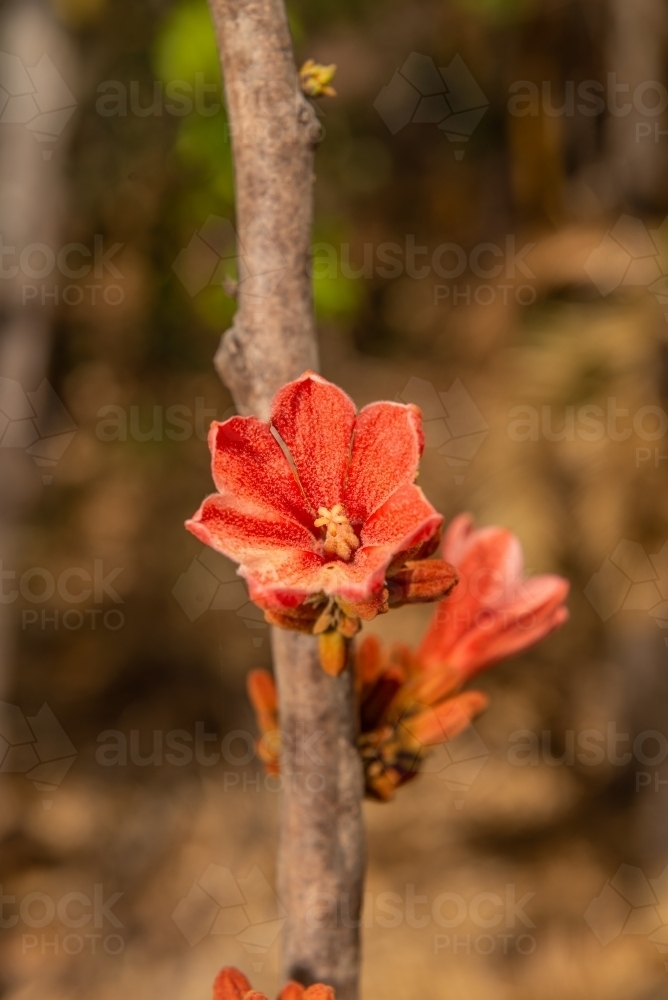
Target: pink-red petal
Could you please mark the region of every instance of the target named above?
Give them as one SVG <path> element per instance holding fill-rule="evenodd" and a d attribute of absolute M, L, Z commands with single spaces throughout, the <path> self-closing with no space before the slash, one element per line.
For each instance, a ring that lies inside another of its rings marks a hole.
<path fill-rule="evenodd" d="M 461 674 L 463 683 L 482 670 L 501 660 L 517 655 L 539 642 L 567 621 L 569 616 L 567 607 L 560 606 L 545 615 L 538 613 L 533 617 L 515 621 L 504 629 L 502 619 L 489 632 L 474 630 L 463 638 L 452 650 L 449 661 Z"/>
<path fill-rule="evenodd" d="M 307 372 L 298 379 L 280 389 L 272 402 L 271 421 L 289 450 L 295 465 L 302 488 L 313 513 L 321 506 L 329 507 L 342 502 L 344 483 L 350 455 L 351 438 L 355 421 L 355 408 L 353 402 L 341 389 L 312 372 Z"/>
<path fill-rule="evenodd" d="M 460 563 L 469 539 L 474 531 L 474 518 L 470 513 L 466 512 L 454 517 L 446 529 L 443 539 L 441 552 L 444 559 L 457 567 Z"/>
<path fill-rule="evenodd" d="M 395 553 L 400 553 L 432 537 L 440 528 L 443 518 L 427 500 L 421 489 L 413 484 L 406 484 L 395 491 L 393 495 L 365 523 L 361 532 L 361 540 L 364 545 L 385 546 L 392 548 Z"/>
<path fill-rule="evenodd" d="M 230 558 L 243 563 L 247 558 L 271 550 L 296 550 L 315 551 L 316 541 L 308 530 L 294 521 L 277 513 L 238 504 L 219 494 L 212 494 L 204 500 L 200 508 L 192 518 L 186 522 L 186 528 L 202 541 Z"/>
<path fill-rule="evenodd" d="M 388 402 L 378 402 L 365 407 L 359 414 L 355 423 L 351 458 L 345 489 L 345 508 L 351 522 L 363 523 L 400 487 L 414 480 L 424 444 L 421 413 L 415 406 Z"/>
<path fill-rule="evenodd" d="M 254 417 L 236 416 L 222 423 L 214 422 L 209 433 L 209 445 L 212 456 L 212 474 L 216 488 L 223 495 L 292 517 L 312 530 L 313 519 L 287 458 L 271 432 L 269 425 Z"/>

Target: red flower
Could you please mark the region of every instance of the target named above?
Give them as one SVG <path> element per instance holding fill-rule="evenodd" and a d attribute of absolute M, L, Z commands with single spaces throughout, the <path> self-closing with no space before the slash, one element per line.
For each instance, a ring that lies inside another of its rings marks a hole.
<path fill-rule="evenodd" d="M 442 519 L 413 482 L 424 443 L 419 409 L 394 402 L 372 403 L 356 415 L 354 404 L 342 390 L 311 371 L 279 390 L 272 403 L 270 425 L 254 417 L 239 416 L 212 425 L 209 437 L 213 476 L 218 492 L 208 497 L 186 527 L 201 540 L 239 563 L 239 573 L 247 580 L 251 598 L 266 611 L 268 620 L 283 627 L 352 637 L 360 622 L 388 609 L 387 579 L 402 570 L 405 578 L 396 587 L 398 600 L 438 599 L 455 584 L 451 567 L 443 577 L 412 585 L 416 560 L 433 553 Z M 328 643 L 328 656 L 339 663 L 338 646 Z"/>
<path fill-rule="evenodd" d="M 246 977 L 238 969 L 231 967 L 225 967 L 218 974 L 214 982 L 213 991 L 213 1000 L 267 1000 L 264 994 L 254 991 Z M 294 981 L 290 981 L 282 988 L 277 1000 L 335 1000 L 335 993 L 331 987 L 318 983 L 307 988 Z"/>
<path fill-rule="evenodd" d="M 541 575 L 525 578 L 523 574 L 523 555 L 520 541 L 510 531 L 493 526 L 475 531 L 471 514 L 461 514 L 448 527 L 442 546 L 443 557 L 455 565 L 459 575 L 459 583 L 452 596 L 439 603 L 429 629 L 418 651 L 418 656 L 425 667 L 439 667 L 447 663 L 459 676 L 462 683 L 493 663 L 516 654 L 536 643 L 567 620 L 568 611 L 564 604 L 569 588 L 568 580 L 556 575 Z"/>
<path fill-rule="evenodd" d="M 431 566 L 455 565 L 460 580 L 452 595 L 439 603 L 421 647 L 415 652 L 400 644 L 385 652 L 376 636 L 366 637 L 355 652 L 355 667 L 360 709 L 358 746 L 363 759 L 367 796 L 384 800 L 393 797 L 396 788 L 415 777 L 431 747 L 456 737 L 488 704 L 488 696 L 481 692 L 460 690 L 469 678 L 483 669 L 534 644 L 567 619 L 568 613 L 563 604 L 568 591 L 568 582 L 559 576 L 523 577 L 521 544 L 511 532 L 495 527 L 474 531 L 471 515 L 462 515 L 453 521 L 444 538 L 443 554 L 448 562 L 425 561 L 414 571 L 411 586 L 422 586 Z M 248 691 L 262 735 L 256 746 L 268 773 L 279 774 L 281 750 L 276 691 L 272 676 L 258 669 L 248 676 Z M 395 586 L 401 581 L 401 572 L 395 577 Z"/>

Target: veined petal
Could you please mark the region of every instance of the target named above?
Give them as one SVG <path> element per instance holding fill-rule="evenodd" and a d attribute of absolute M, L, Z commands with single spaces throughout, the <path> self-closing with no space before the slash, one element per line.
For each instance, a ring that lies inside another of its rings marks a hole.
<path fill-rule="evenodd" d="M 415 406 L 389 402 L 378 402 L 365 407 L 358 415 L 355 424 L 351 458 L 345 489 L 345 506 L 350 522 L 365 522 L 400 487 L 414 480 L 424 444 L 421 413 Z"/>
<path fill-rule="evenodd" d="M 355 406 L 345 392 L 315 373 L 308 372 L 278 391 L 272 402 L 271 421 L 289 450 L 295 465 L 303 491 L 314 513 L 321 506 L 331 508 L 342 501 L 344 481 L 350 456 L 351 438 L 355 421 Z"/>
<path fill-rule="evenodd" d="M 212 456 L 212 474 L 216 487 L 221 494 L 291 517 L 312 529 L 313 519 L 288 460 L 267 424 L 255 417 L 235 416 L 222 423 L 214 422 L 209 433 L 209 445 Z"/>
<path fill-rule="evenodd" d="M 316 542 L 312 534 L 304 527 L 291 519 L 265 509 L 241 505 L 219 494 L 213 494 L 206 498 L 194 516 L 186 522 L 186 528 L 203 542 L 232 559 L 243 564 L 246 560 L 272 550 L 294 550 L 315 551 Z"/>
<path fill-rule="evenodd" d="M 250 598 L 264 608 L 295 607 L 314 591 L 307 581 L 317 580 L 317 573 L 322 567 L 325 560 L 315 551 L 316 543 L 312 535 L 304 527 L 285 517 L 266 517 L 255 509 L 245 510 L 230 505 L 228 501 L 217 493 L 206 499 L 194 517 L 186 522 L 186 527 L 201 541 L 239 563 L 238 573 L 248 581 Z"/>
<path fill-rule="evenodd" d="M 540 641 L 567 621 L 569 616 L 568 610 L 564 605 L 542 613 L 538 612 L 533 616 L 524 620 L 514 620 L 504 628 L 503 617 L 499 616 L 496 626 L 487 631 L 473 630 L 462 638 L 451 651 L 448 662 L 460 672 L 463 683 L 482 670 L 501 660 L 517 655 Z"/>
<path fill-rule="evenodd" d="M 443 518 L 427 500 L 421 489 L 413 484 L 406 484 L 397 489 L 393 494 L 365 523 L 361 532 L 362 545 L 390 545 L 397 554 L 430 538 L 440 528 Z"/>

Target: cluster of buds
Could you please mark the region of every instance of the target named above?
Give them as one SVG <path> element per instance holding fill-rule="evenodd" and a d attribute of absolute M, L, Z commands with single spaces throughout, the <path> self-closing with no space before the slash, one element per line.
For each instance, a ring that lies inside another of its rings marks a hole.
<path fill-rule="evenodd" d="M 443 543 L 443 565 L 454 563 L 459 580 L 451 596 L 440 601 L 423 641 L 416 651 L 398 643 L 386 651 L 375 635 L 366 636 L 355 652 L 354 661 L 359 710 L 358 745 L 364 764 L 366 795 L 385 801 L 391 798 L 398 787 L 415 777 L 430 749 L 455 737 L 487 706 L 488 698 L 483 692 L 461 689 L 475 674 L 535 644 L 565 621 L 568 583 L 554 574 L 524 578 L 521 545 L 510 531 L 494 527 L 475 531 L 470 514 L 456 518 L 449 527 Z M 258 754 L 270 774 L 280 773 L 281 749 L 278 702 L 273 678 L 267 671 L 255 670 L 248 677 L 248 690 L 261 734 L 257 744 Z M 439 562 L 431 559 L 399 572 L 400 586 L 417 587 Z"/>
<path fill-rule="evenodd" d="M 218 974 L 214 982 L 213 991 L 213 1000 L 267 1000 L 265 995 L 252 989 L 251 985 L 243 973 L 233 967 L 225 967 Z M 320 983 L 307 987 L 294 981 L 289 981 L 283 988 L 279 994 L 277 1000 L 335 1000 L 335 994 L 332 988 Z"/>
<path fill-rule="evenodd" d="M 327 96 L 332 97 L 336 96 L 336 90 L 330 85 L 334 77 L 337 68 L 335 64 L 326 65 L 318 64 L 312 59 L 308 59 L 299 70 L 299 80 L 302 91 L 309 97 Z"/>
<path fill-rule="evenodd" d="M 365 790 L 368 797 L 384 801 L 391 799 L 397 788 L 417 775 L 422 761 L 431 748 L 458 735 L 487 704 L 487 696 L 477 691 L 457 692 L 460 680 L 456 673 L 446 669 L 427 674 L 409 647 L 397 644 L 386 652 L 376 636 L 370 635 L 364 638 L 355 652 L 354 666 L 360 716 L 358 746 L 364 764 Z M 278 699 L 273 677 L 267 670 L 250 671 L 247 681 L 247 688 L 261 734 L 255 745 L 268 774 L 279 775 L 282 750 L 278 716 Z"/>

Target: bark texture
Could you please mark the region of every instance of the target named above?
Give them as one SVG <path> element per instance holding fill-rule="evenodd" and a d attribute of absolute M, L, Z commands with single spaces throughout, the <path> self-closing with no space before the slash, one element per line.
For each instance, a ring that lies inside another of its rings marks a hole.
<path fill-rule="evenodd" d="M 268 419 L 271 399 L 276 390 L 308 369 L 316 370 L 318 361 L 308 256 L 312 221 L 313 157 L 320 130 L 314 111 L 300 90 L 283 0 L 210 0 L 221 57 L 235 168 L 239 277 L 238 308 L 232 328 L 224 335 L 216 359 L 217 372 L 232 391 L 238 410 Z M 280 700 L 280 725 L 291 751 L 282 795 L 278 863 L 278 893 L 287 914 L 283 935 L 282 977 L 310 984 L 319 980 L 336 988 L 337 1000 L 357 1000 L 359 965 L 359 924 L 364 863 L 364 841 L 361 808 L 363 781 L 361 760 L 355 746 L 355 692 L 350 669 L 335 680 L 325 674 L 319 664 L 316 639 L 308 635 L 272 629 L 274 662 Z"/>
<path fill-rule="evenodd" d="M 239 277 L 238 308 L 232 328 L 224 335 L 216 359 L 217 370 L 232 392 L 241 411 L 267 418 L 269 403 L 277 388 L 318 364 L 310 278 L 308 270 L 312 220 L 313 151 L 320 131 L 317 119 L 299 86 L 283 0 L 210 0 L 225 79 L 225 94 L 234 154 Z"/>
<path fill-rule="evenodd" d="M 272 642 L 281 711 L 280 725 L 287 754 L 282 770 L 284 784 L 279 845 L 278 895 L 288 914 L 283 954 L 283 977 L 309 984 L 322 981 L 335 987 L 338 1000 L 353 1000 L 357 997 L 360 955 L 359 934 L 364 866 L 364 841 L 361 806 L 364 789 L 360 757 L 356 747 L 355 711 L 353 675 L 350 666 L 336 679 L 323 672 L 312 637 L 274 628 Z"/>

